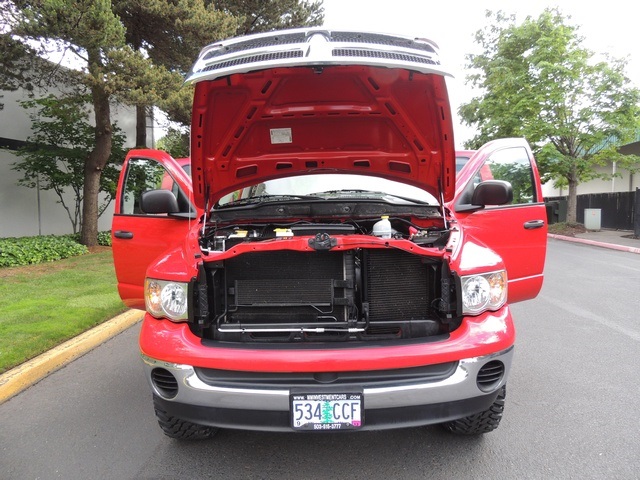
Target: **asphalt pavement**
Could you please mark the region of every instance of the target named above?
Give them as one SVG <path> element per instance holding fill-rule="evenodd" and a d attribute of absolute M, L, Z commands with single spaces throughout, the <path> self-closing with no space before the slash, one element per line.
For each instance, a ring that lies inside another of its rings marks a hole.
<path fill-rule="evenodd" d="M 140 321 L 143 316 L 143 312 L 136 310 L 130 310 L 62 344 L 55 348 L 0 375 L 0 404 L 18 394 L 57 370 Z M 635 238 L 632 231 L 612 230 L 600 230 L 582 233 L 572 237 L 549 234 L 549 238 L 622 251 L 636 254 L 640 254 L 640 238 Z"/>

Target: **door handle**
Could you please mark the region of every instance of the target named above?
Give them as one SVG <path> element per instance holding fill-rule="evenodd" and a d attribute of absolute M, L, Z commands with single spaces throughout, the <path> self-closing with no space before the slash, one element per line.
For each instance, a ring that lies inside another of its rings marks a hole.
<path fill-rule="evenodd" d="M 124 239 L 132 239 L 134 235 L 133 232 L 119 230 L 114 232 L 114 236 L 117 238 Z"/>
<path fill-rule="evenodd" d="M 527 229 L 535 229 L 543 227 L 546 223 L 542 220 L 533 220 L 524 223 L 524 228 Z"/>

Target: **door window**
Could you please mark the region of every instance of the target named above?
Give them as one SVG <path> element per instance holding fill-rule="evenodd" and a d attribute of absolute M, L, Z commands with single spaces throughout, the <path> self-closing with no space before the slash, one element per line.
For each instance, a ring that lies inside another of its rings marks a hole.
<path fill-rule="evenodd" d="M 190 212 L 190 204 L 187 197 L 177 183 L 163 165 L 154 160 L 141 158 L 133 158 L 128 163 L 126 176 L 122 194 L 121 209 L 120 213 L 125 214 L 142 215 L 146 214 L 140 209 L 140 201 L 143 192 L 160 189 L 172 191 L 177 200 L 180 208 L 180 212 Z"/>
<path fill-rule="evenodd" d="M 530 160 L 526 150 L 520 147 L 508 148 L 496 151 L 489 157 L 479 172 L 481 181 L 493 179 L 507 181 L 512 185 L 513 191 L 513 200 L 512 204 L 527 204 L 537 202 L 534 176 Z"/>

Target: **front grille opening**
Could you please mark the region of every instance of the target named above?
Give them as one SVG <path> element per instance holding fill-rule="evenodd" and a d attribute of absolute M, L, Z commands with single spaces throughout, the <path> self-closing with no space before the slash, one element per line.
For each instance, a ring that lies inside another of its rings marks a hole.
<path fill-rule="evenodd" d="M 151 373 L 151 381 L 162 397 L 169 399 L 174 398 L 178 392 L 178 382 L 171 372 L 162 368 L 154 368 Z"/>
<path fill-rule="evenodd" d="M 276 35 L 269 37 L 263 37 L 251 40 L 238 42 L 228 45 L 223 48 L 216 49 L 209 52 L 203 57 L 203 60 L 208 60 L 220 56 L 248 50 L 255 49 L 266 48 L 283 45 L 302 43 L 306 40 L 306 36 L 304 32 L 285 35 Z"/>
<path fill-rule="evenodd" d="M 201 311 L 207 311 L 206 322 L 199 330 L 192 322 L 192 331 L 206 340 L 233 342 L 291 343 L 318 342 L 354 342 L 435 338 L 450 331 L 438 314 L 438 301 L 442 296 L 441 265 L 437 260 L 394 249 L 356 249 L 358 250 L 325 252 L 271 251 L 242 254 L 211 265 L 207 273 L 209 302 Z M 304 226 L 302 235 L 314 234 L 319 227 Z"/>
<path fill-rule="evenodd" d="M 487 363 L 479 370 L 477 377 L 477 384 L 479 389 L 484 392 L 490 392 L 496 388 L 502 380 L 505 372 L 505 365 L 500 361 L 495 360 Z"/>
<path fill-rule="evenodd" d="M 303 53 L 300 49 L 295 51 L 289 51 L 258 54 L 212 64 L 207 66 L 200 71 L 202 72 L 207 72 L 237 66 L 249 64 L 297 58 L 303 57 Z"/>
<path fill-rule="evenodd" d="M 332 50 L 332 55 L 335 57 L 349 57 L 372 58 L 396 61 L 401 61 L 419 63 L 431 65 L 438 65 L 438 63 L 430 58 L 396 52 L 379 51 L 351 48 L 336 48 Z"/>
<path fill-rule="evenodd" d="M 331 42 L 358 43 L 366 43 L 382 45 L 415 49 L 431 53 L 436 53 L 433 47 L 427 43 L 415 42 L 410 40 L 397 38 L 389 35 L 373 33 L 341 31 L 337 32 L 331 32 Z"/>

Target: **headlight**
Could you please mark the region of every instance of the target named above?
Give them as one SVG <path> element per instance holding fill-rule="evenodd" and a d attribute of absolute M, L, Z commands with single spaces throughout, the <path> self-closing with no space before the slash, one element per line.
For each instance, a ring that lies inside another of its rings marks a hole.
<path fill-rule="evenodd" d="M 188 317 L 188 283 L 164 281 L 146 278 L 145 282 L 145 302 L 147 311 L 155 317 L 167 317 L 171 320 L 176 321 L 186 320 Z"/>
<path fill-rule="evenodd" d="M 463 314 L 475 315 L 481 313 L 486 310 L 497 310 L 505 304 L 507 297 L 507 275 L 505 270 L 485 274 L 467 276 L 461 277 L 462 289 Z"/>

